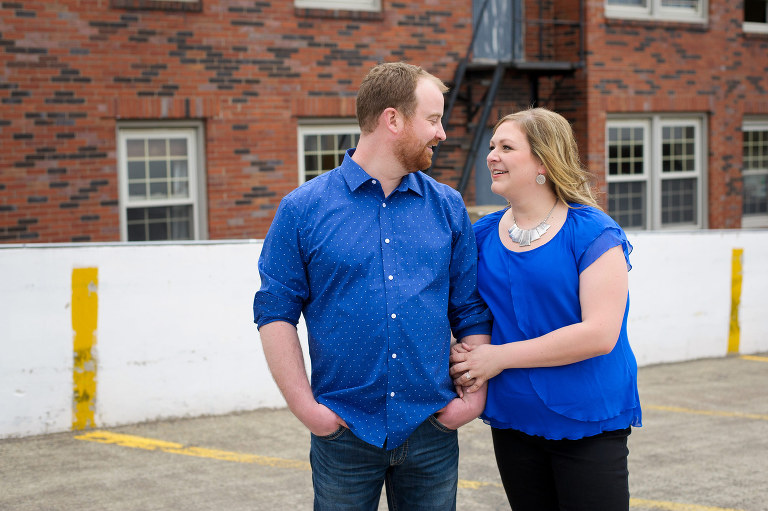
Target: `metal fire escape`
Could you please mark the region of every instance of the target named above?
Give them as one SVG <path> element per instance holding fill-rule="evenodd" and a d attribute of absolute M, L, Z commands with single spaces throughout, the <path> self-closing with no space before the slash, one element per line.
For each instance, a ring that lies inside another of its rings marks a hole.
<path fill-rule="evenodd" d="M 508 71 L 528 78 L 530 86 L 530 104 L 534 106 L 539 102 L 539 77 L 571 74 L 584 65 L 584 17 L 583 0 L 578 0 L 576 19 L 545 19 L 547 8 L 542 1 L 510 0 L 475 0 L 473 34 L 465 56 L 458 64 L 442 121 L 444 129 L 448 131 L 452 113 L 460 99 L 467 105 L 467 130 L 471 137 L 471 143 L 457 188 L 460 193 L 464 194 L 488 120 L 500 87 Z M 489 83 L 481 101 L 472 103 L 469 89 L 478 82 Z M 504 46 L 503 51 L 493 51 L 490 57 L 477 51 L 480 30 L 485 44 Z M 537 10 L 536 17 L 524 17 L 524 6 L 531 10 Z M 556 38 L 565 31 L 570 41 L 564 45 Z M 438 159 L 440 145 L 433 156 L 433 169 Z M 557 0 L 549 3 L 548 12 L 553 12 Z M 570 5 L 574 4 L 571 0 L 567 0 Z"/>

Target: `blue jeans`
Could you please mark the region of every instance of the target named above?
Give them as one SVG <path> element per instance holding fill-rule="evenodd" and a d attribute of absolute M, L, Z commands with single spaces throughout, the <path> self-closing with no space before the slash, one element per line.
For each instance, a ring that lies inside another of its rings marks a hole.
<path fill-rule="evenodd" d="M 359 439 L 347 429 L 342 427 L 332 434 L 325 437 L 312 436 L 310 455 L 314 493 L 314 507 L 315 511 L 360 510 L 377 510 L 383 484 L 385 484 L 389 510 L 424 511 L 455 511 L 458 476 L 458 436 L 456 431 L 447 428 L 431 417 L 419 426 L 402 446 L 390 451 L 373 446 Z"/>

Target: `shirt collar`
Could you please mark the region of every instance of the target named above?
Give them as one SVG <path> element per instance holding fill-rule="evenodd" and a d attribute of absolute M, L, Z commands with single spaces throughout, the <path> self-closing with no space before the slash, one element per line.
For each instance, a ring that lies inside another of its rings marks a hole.
<path fill-rule="evenodd" d="M 355 151 L 355 147 L 347 150 L 340 168 L 340 170 L 350 190 L 355 191 L 364 183 L 371 180 L 373 178 L 351 158 Z M 402 192 L 410 190 L 423 197 L 421 178 L 421 172 L 415 172 L 404 176 L 396 190 Z"/>

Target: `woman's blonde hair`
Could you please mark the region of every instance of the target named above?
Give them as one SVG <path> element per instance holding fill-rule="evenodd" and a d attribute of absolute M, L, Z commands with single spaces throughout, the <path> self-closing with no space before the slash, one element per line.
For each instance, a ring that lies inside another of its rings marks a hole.
<path fill-rule="evenodd" d="M 577 146 L 571 126 L 563 116 L 545 108 L 538 107 L 524 110 L 508 115 L 500 119 L 493 128 L 493 134 L 504 122 L 515 122 L 527 138 L 533 155 L 541 161 L 547 170 L 546 176 L 551 183 L 556 196 L 567 205 L 570 202 L 591 206 L 599 208 L 591 182 L 592 175 L 581 165 Z"/>

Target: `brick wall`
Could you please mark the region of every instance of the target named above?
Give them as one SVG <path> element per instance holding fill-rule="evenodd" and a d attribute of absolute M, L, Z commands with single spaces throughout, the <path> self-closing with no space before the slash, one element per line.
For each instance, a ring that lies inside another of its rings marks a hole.
<path fill-rule="evenodd" d="M 703 24 L 605 19 L 603 0 L 587 0 L 587 40 L 588 141 L 582 150 L 605 190 L 605 116 L 614 113 L 706 113 L 708 130 L 705 136 L 707 147 L 708 228 L 739 228 L 741 223 L 741 171 L 742 149 L 741 126 L 744 115 L 768 115 L 768 35 L 745 34 L 742 29 L 744 3 L 721 0 L 709 0 L 708 23 Z"/>
<path fill-rule="evenodd" d="M 371 66 L 383 61 L 405 60 L 422 66 L 447 82 L 452 81 L 456 62 L 465 52 L 472 31 L 471 2 L 460 0 L 385 2 L 381 14 L 294 9 L 292 1 L 204 0 L 198 12 L 181 2 L 153 2 L 149 0 L 57 1 L 0 1 L 0 171 L 0 242 L 119 241 L 116 124 L 124 120 L 200 120 L 204 124 L 209 239 L 264 237 L 279 199 L 297 185 L 297 123 L 300 118 L 344 117 L 354 120 L 354 99 L 359 81 Z"/>
<path fill-rule="evenodd" d="M 359 82 L 369 67 L 381 61 L 404 60 L 423 66 L 449 83 L 453 80 L 456 64 L 465 54 L 472 30 L 471 2 L 464 0 L 383 1 L 382 13 L 357 13 L 294 9 L 292 1 L 204 0 L 201 4 L 150 0 L 0 1 L 0 243 L 37 242 L 112 241 L 120 240 L 115 126 L 122 121 L 197 120 L 204 126 L 208 238 L 263 238 L 280 198 L 298 184 L 297 125 L 302 118 L 354 118 L 354 99 Z M 601 191 L 605 192 L 605 127 L 607 115 L 625 113 L 702 113 L 706 115 L 708 228 L 739 228 L 741 219 L 741 124 L 744 115 L 768 115 L 768 36 L 742 33 L 742 2 L 710 0 L 707 24 L 606 19 L 604 0 L 585 0 L 586 69 L 538 77 L 539 103 L 563 113 L 573 124 L 585 164 L 592 169 Z M 489 76 L 479 76 L 458 103 L 432 176 L 453 186 L 458 183 Z M 509 70 L 487 122 L 491 126 L 500 116 L 530 105 L 530 75 Z M 569 60 L 580 34 L 565 26 L 539 32 L 527 31 L 527 53 L 540 42 L 560 60 Z M 577 3 L 569 0 L 525 1 L 525 16 L 578 20 Z M 464 199 L 474 204 L 474 178 L 470 178 Z"/>

